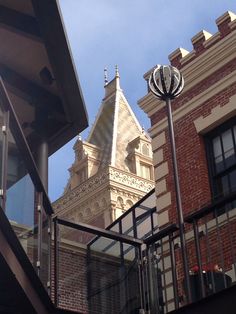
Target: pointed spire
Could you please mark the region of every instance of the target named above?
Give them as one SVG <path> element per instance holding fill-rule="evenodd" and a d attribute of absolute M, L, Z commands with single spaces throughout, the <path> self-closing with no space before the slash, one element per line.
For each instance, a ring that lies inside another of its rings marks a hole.
<path fill-rule="evenodd" d="M 104 85 L 105 87 L 108 83 L 108 74 L 106 66 L 104 69 Z"/>

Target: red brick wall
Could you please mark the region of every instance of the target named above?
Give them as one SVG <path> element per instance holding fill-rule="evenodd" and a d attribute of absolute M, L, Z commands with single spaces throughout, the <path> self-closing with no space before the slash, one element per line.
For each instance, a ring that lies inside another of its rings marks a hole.
<path fill-rule="evenodd" d="M 235 82 L 220 92 L 216 92 L 211 98 L 204 102 L 187 114 L 175 121 L 174 125 L 180 185 L 184 217 L 193 212 L 211 203 L 211 193 L 205 147 L 204 136 L 197 133 L 194 121 L 201 117 L 206 117 L 211 113 L 213 108 L 219 106 L 223 107 L 229 103 L 231 97 L 236 94 L 236 79 Z M 236 221 L 231 221 L 230 223 L 220 226 L 218 230 L 214 229 L 209 230 L 208 238 L 206 234 L 200 239 L 202 262 L 203 267 L 212 267 L 216 264 L 220 265 L 223 269 L 226 272 L 232 269 L 232 264 L 236 263 L 236 256 L 233 251 L 236 251 Z M 223 66 L 205 78 L 201 80 L 194 86 L 188 89 L 186 84 L 186 90 L 176 99 L 172 101 L 172 112 L 176 111 L 196 97 L 203 93 L 206 93 L 209 88 L 236 70 L 236 58 L 226 62 Z M 168 211 L 169 217 L 169 223 L 178 223 L 177 219 L 175 191 L 173 175 L 173 170 L 168 131 L 167 127 L 156 134 L 157 137 L 165 131 L 166 144 L 158 146 L 155 140 L 155 146 L 159 148 L 154 151 L 154 154 L 163 149 L 163 160 L 155 167 L 158 172 L 161 163 L 167 162 L 169 173 L 156 181 L 159 182 L 165 179 L 167 187 L 162 194 L 158 193 L 157 204 L 158 209 L 158 198 L 171 191 L 171 205 L 162 209 L 159 213 Z M 184 295 L 183 282 L 183 264 L 180 250 L 176 249 L 176 266 L 178 278 L 179 295 Z M 197 264 L 195 245 L 193 239 L 187 241 L 187 253 L 189 261 L 189 270 Z M 150 119 L 152 127 L 160 125 L 167 116 L 167 110 L 165 106 L 153 114 Z M 222 35 L 217 42 L 226 37 L 231 30 L 225 25 L 221 26 Z M 203 47 L 205 49 L 200 49 L 192 59 L 196 63 L 198 57 L 208 51 Z M 177 59 L 170 63 L 180 68 L 184 71 L 184 68 Z M 192 225 L 186 223 L 186 228 L 187 232 L 193 229 Z M 205 219 L 208 221 L 213 218 L 212 214 Z M 187 63 L 189 68 L 191 60 Z"/>
<path fill-rule="evenodd" d="M 194 123 L 195 120 L 201 116 L 206 117 L 214 107 L 226 105 L 229 101 L 230 97 L 236 94 L 236 82 L 219 93 L 215 95 L 200 106 L 174 123 L 179 174 L 183 205 L 183 209 L 185 216 L 194 210 L 200 209 L 204 205 L 210 203 L 211 197 L 208 175 L 208 170 L 203 137 L 197 133 Z M 236 60 L 233 60 L 212 75 L 189 90 L 180 97 L 173 101 L 173 111 L 179 108 L 192 98 L 202 92 L 211 85 L 236 69 Z M 176 222 L 175 201 L 175 194 L 174 183 L 172 173 L 172 164 L 168 133 L 166 128 L 166 144 L 162 147 L 164 150 L 164 161 L 168 161 L 169 174 L 166 176 L 167 182 L 167 191 L 171 191 L 172 206 L 168 207 L 170 222 Z M 154 125 L 166 117 L 166 108 L 163 108 L 151 117 L 151 124 Z"/>
<path fill-rule="evenodd" d="M 95 314 L 108 313 L 117 314 L 124 310 L 130 311 L 138 308 L 140 300 L 139 297 L 138 271 L 136 263 L 126 262 L 122 267 L 120 258 L 115 258 L 102 253 L 98 253 L 92 252 L 88 257 L 86 249 L 77 251 L 78 249 L 73 250 L 74 247 L 66 248 L 64 246 L 59 248 L 59 267 L 58 271 L 59 275 L 58 282 L 58 306 L 65 309 L 77 311 L 84 314 L 90 313 Z M 54 275 L 52 272 L 52 295 L 54 300 Z"/>

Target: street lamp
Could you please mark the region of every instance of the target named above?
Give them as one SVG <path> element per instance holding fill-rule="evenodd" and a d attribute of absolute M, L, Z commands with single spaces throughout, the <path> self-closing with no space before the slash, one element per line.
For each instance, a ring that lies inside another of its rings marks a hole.
<path fill-rule="evenodd" d="M 172 112 L 171 105 L 171 100 L 177 97 L 182 92 L 184 85 L 184 80 L 182 75 L 177 68 L 169 65 L 158 65 L 154 70 L 150 76 L 149 81 L 149 87 L 151 92 L 159 99 L 166 101 L 167 108 L 168 124 L 170 140 L 174 177 L 176 196 L 176 203 L 177 213 L 180 235 L 181 249 L 184 268 L 184 274 L 185 278 L 186 286 L 187 297 L 189 301 L 191 300 L 189 274 L 188 265 L 186 250 L 186 245 L 184 229 L 184 223 L 182 205 L 178 173 L 176 153 L 176 149 L 174 132 Z"/>

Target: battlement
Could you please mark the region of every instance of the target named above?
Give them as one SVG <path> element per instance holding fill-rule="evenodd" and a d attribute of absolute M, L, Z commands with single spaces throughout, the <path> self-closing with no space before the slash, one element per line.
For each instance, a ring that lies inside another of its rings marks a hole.
<path fill-rule="evenodd" d="M 190 52 L 182 48 L 178 48 L 174 51 L 168 56 L 171 64 L 172 65 L 180 69 L 185 65 L 193 60 L 203 53 L 230 33 L 236 28 L 236 15 L 232 12 L 228 11 L 216 19 L 216 24 L 218 28 L 218 32 L 213 35 L 208 32 L 204 30 L 201 31 L 191 38 L 193 48 L 194 49 Z"/>

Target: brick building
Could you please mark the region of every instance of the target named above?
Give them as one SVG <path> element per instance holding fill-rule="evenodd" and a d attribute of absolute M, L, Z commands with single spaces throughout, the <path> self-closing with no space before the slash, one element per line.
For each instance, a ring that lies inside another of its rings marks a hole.
<path fill-rule="evenodd" d="M 185 234 L 191 285 L 195 276 L 201 276 L 204 296 L 217 291 L 217 281 L 206 285 L 204 277 L 194 270 L 197 269 L 207 272 L 213 277 L 217 274 L 213 267 L 220 267 L 222 271 L 222 288 L 229 287 L 227 282 L 235 281 L 235 263 L 236 233 L 235 210 L 236 172 L 236 40 L 236 15 L 231 12 L 227 12 L 215 20 L 219 31 L 213 35 L 204 30 L 195 35 L 192 39 L 193 49 L 190 53 L 183 48 L 179 48 L 169 55 L 170 63 L 182 72 L 185 82 L 185 87 L 181 95 L 172 102 L 172 106 L 182 202 L 185 221 Z M 166 106 L 164 102 L 157 99 L 149 91 L 138 103 L 151 120 L 150 134 L 152 139 L 155 178 L 156 200 L 159 227 L 164 230 L 167 226 L 173 223 L 178 223 L 176 209 L 175 191 L 168 131 Z M 178 298 L 186 293 L 183 283 L 184 279 L 181 258 L 179 252 L 175 251 L 176 261 Z M 167 312 L 173 307 L 173 291 L 169 291 L 171 286 L 167 285 L 166 296 Z M 164 266 L 162 277 L 169 281 L 170 276 Z M 149 77 L 154 68 L 144 74 L 144 79 L 148 82 Z M 192 299 L 198 298 L 192 292 L 197 289 L 191 287 Z M 169 252 L 165 251 L 164 256 L 169 256 Z M 179 240 L 174 242 L 177 246 Z M 175 308 L 179 306 L 175 304 Z"/>
<path fill-rule="evenodd" d="M 103 105 L 87 142 L 80 140 L 75 144 L 76 160 L 71 169 L 71 176 L 59 216 L 53 217 L 54 212 L 47 195 L 48 157 L 87 126 L 86 110 L 69 51 L 58 6 L 56 1 L 2 0 L 0 9 L 1 15 L 1 38 L 4 44 L 1 50 L 0 81 L 1 148 L 0 217 L 0 312 L 17 314 L 98 313 L 141 313 L 164 314 L 175 309 L 175 313 L 236 313 L 235 285 L 229 286 L 235 280 L 236 266 L 235 153 L 235 24 L 235 14 L 228 12 L 216 20 L 220 32 L 212 36 L 203 30 L 193 38 L 194 50 L 189 53 L 180 48 L 170 55 L 171 62 L 180 68 L 186 80 L 185 92 L 173 103 L 174 115 L 185 219 L 188 257 L 194 304 L 187 304 L 185 297 L 185 285 L 178 242 L 179 236 L 178 226 L 171 223 L 176 221 L 174 192 L 164 104 L 158 102 L 149 94 L 140 101 L 140 105 L 151 117 L 156 186 L 156 196 L 153 190 L 140 199 L 151 187 L 149 138 L 145 135 L 135 119 L 119 86 L 119 74 L 107 86 Z M 116 219 L 107 229 L 86 224 L 101 215 L 102 227 Z M 74 233 L 89 235 L 89 243 L 79 243 Z M 106 141 L 102 138 L 101 127 L 105 127 Z M 75 232 L 64 234 L 60 231 L 68 228 Z M 131 200 L 139 201 L 126 211 Z M 84 218 L 85 223 L 76 222 L 76 218 Z M 107 116 L 113 117 L 112 122 L 107 123 Z M 106 197 L 109 202 L 98 203 Z M 105 191 L 112 192 L 108 197 Z M 81 201 L 78 196 L 82 190 Z"/>
<path fill-rule="evenodd" d="M 181 47 L 168 56 L 171 64 L 181 70 L 185 81 L 185 88 L 181 95 L 172 102 L 172 106 L 176 141 L 178 163 L 184 213 L 186 215 L 236 190 L 236 152 L 235 147 L 236 133 L 236 80 L 235 76 L 236 64 L 236 16 L 231 12 L 227 12 L 215 21 L 219 30 L 214 36 L 205 31 L 201 31 L 192 38 L 193 49 L 190 53 Z M 154 159 L 157 204 L 160 226 L 175 221 L 175 198 L 170 151 L 168 135 L 166 109 L 164 102 L 157 100 L 149 93 L 139 101 L 139 105 L 147 114 L 151 121 L 150 133 L 152 138 L 152 144 Z M 143 76 L 147 81 L 152 70 L 151 70 Z"/>

